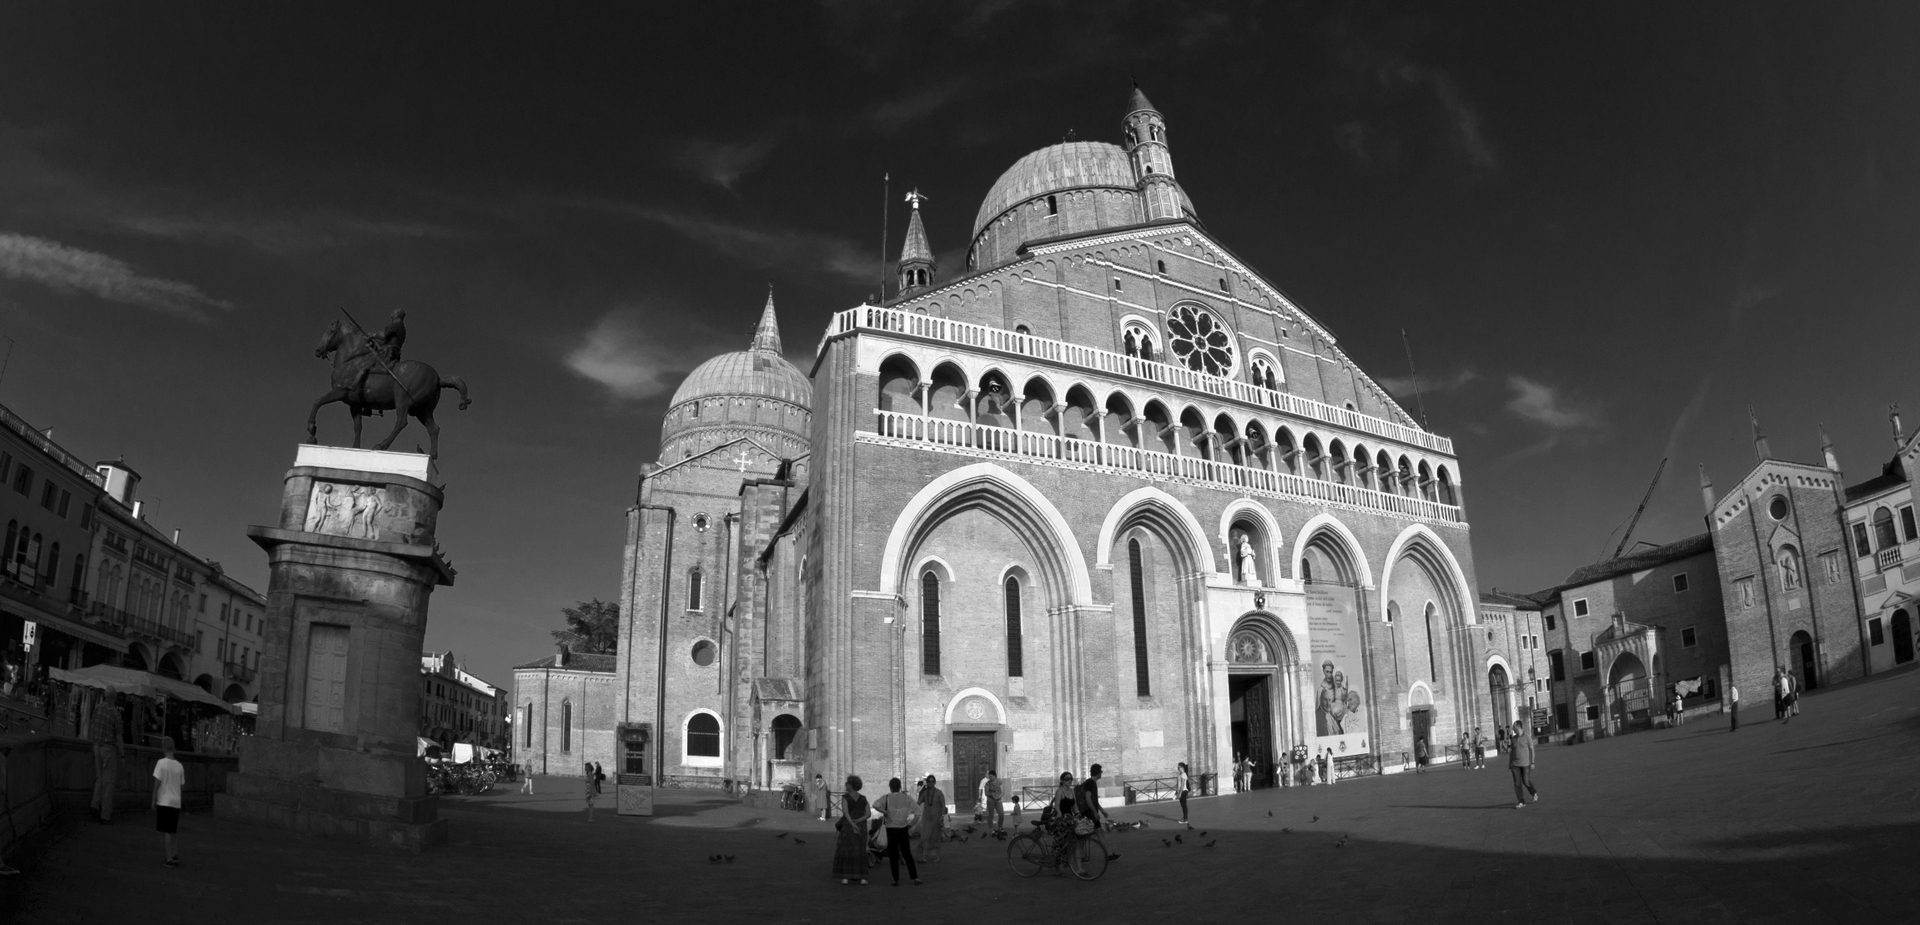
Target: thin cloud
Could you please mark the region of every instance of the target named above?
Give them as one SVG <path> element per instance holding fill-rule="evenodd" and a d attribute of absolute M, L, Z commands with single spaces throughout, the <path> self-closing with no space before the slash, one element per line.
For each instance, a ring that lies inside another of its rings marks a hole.
<path fill-rule="evenodd" d="M 815 274 L 823 271 L 848 282 L 875 281 L 877 269 L 872 253 L 842 238 L 815 232 L 768 226 L 757 227 L 735 223 L 707 215 L 596 200 L 574 200 L 571 205 L 658 224 L 725 256 L 761 269 L 798 274 Z"/>
<path fill-rule="evenodd" d="M 1462 369 L 1452 374 L 1437 378 L 1424 378 L 1418 381 L 1418 391 L 1423 394 L 1430 394 L 1454 391 L 1480 379 L 1479 375 L 1471 369 Z M 1396 396 L 1412 396 L 1415 392 L 1416 382 L 1412 376 L 1401 377 L 1389 376 L 1377 380 L 1387 391 Z"/>
<path fill-rule="evenodd" d="M 457 237 L 455 230 L 435 224 L 374 219 L 331 212 L 318 212 L 292 219 L 233 216 L 187 216 L 156 214 L 133 215 L 119 219 L 119 227 L 148 237 L 220 245 L 237 245 L 272 254 L 285 255 L 377 243 Z"/>
<path fill-rule="evenodd" d="M 1518 375 L 1510 375 L 1508 385 L 1513 394 L 1505 406 L 1508 411 L 1525 420 L 1543 427 L 1557 435 L 1596 431 L 1602 427 L 1602 421 L 1595 412 L 1574 406 L 1569 399 L 1552 386 Z"/>
<path fill-rule="evenodd" d="M 776 146 L 776 141 L 771 135 L 756 140 L 744 142 L 719 142 L 703 139 L 685 139 L 673 147 L 672 160 L 675 166 L 695 177 L 726 190 L 732 192 L 741 178 L 759 167 Z"/>
<path fill-rule="evenodd" d="M 641 310 L 622 309 L 605 314 L 565 356 L 563 361 L 572 372 L 604 387 L 616 397 L 631 400 L 643 400 L 666 392 L 706 354 L 662 341 L 656 328 L 646 323 Z"/>
<path fill-rule="evenodd" d="M 231 310 L 232 304 L 210 297 L 191 284 L 141 274 L 125 262 L 105 254 L 79 249 L 38 237 L 0 232 L 0 276 L 36 283 L 61 292 L 87 294 L 110 301 L 156 310 L 173 316 L 200 322 L 209 321 L 209 310 Z"/>
<path fill-rule="evenodd" d="M 865 112 L 866 121 L 875 128 L 885 133 L 900 131 L 929 116 L 970 92 L 977 91 L 977 82 L 968 75 L 956 75 L 945 80 L 907 93 L 877 104 Z"/>

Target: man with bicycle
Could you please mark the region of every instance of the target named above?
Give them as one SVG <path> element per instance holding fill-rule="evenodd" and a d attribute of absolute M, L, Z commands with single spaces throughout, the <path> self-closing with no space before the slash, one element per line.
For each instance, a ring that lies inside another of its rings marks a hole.
<path fill-rule="evenodd" d="M 1101 807 L 1098 794 L 1099 782 L 1102 775 L 1102 766 L 1094 763 L 1090 768 L 1090 776 L 1075 788 L 1075 797 L 1074 806 L 1076 813 L 1091 820 L 1097 825 L 1103 825 L 1111 819 L 1110 815 Z"/>

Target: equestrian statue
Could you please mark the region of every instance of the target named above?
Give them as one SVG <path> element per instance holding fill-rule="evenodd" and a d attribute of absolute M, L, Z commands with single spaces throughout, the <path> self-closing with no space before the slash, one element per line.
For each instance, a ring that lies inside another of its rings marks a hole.
<path fill-rule="evenodd" d="M 455 388 L 462 395 L 458 410 L 465 410 L 471 403 L 465 382 L 458 376 L 441 377 L 434 368 L 420 361 L 400 359 L 406 335 L 404 310 L 395 310 L 380 334 L 367 334 L 351 316 L 330 323 L 314 356 L 332 361 L 331 389 L 314 402 L 307 425 L 308 440 L 317 441 L 317 410 L 333 402 L 345 403 L 352 417 L 355 449 L 360 446 L 362 417 L 390 410 L 396 411 L 393 430 L 373 448 L 386 451 L 413 416 L 427 428 L 430 439 L 429 457 L 438 459 L 438 427 L 432 416 L 442 389 Z"/>

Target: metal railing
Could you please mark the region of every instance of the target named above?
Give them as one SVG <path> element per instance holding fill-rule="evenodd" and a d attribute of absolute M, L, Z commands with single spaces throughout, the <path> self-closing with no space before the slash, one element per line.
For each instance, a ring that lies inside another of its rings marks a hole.
<path fill-rule="evenodd" d="M 254 669 L 235 662 L 225 662 L 225 673 L 227 678 L 245 683 L 250 682 L 254 676 Z"/>
<path fill-rule="evenodd" d="M 95 601 L 87 611 L 90 616 L 122 631 L 121 636 L 128 632 L 140 634 L 150 638 L 189 647 L 194 643 L 195 637 L 193 633 Z"/>
<path fill-rule="evenodd" d="M 1167 801 L 1178 799 L 1178 776 L 1126 779 L 1122 782 L 1124 802 L 1129 803 Z M 1217 782 L 1217 776 L 1211 773 L 1190 776 L 1191 795 L 1196 796 L 1212 795 Z"/>
<path fill-rule="evenodd" d="M 1055 790 L 1054 786 L 1025 786 L 1020 788 L 1015 800 L 1016 806 L 1015 813 L 1023 813 L 1027 811 L 1041 811 L 1051 804 Z"/>
<path fill-rule="evenodd" d="M 1271 470 L 1151 450 L 899 412 L 877 411 L 876 436 L 905 442 L 962 448 L 972 453 L 1047 460 L 1245 492 L 1334 503 L 1431 522 L 1464 523 L 1460 506 Z"/>
<path fill-rule="evenodd" d="M 1082 368 L 1258 406 L 1451 455 L 1454 449 L 1451 440 L 1410 426 L 1249 383 L 1203 373 L 1179 366 L 1061 341 L 982 325 L 874 306 L 862 306 L 836 313 L 828 329 L 826 339 L 864 329 L 988 350 Z"/>

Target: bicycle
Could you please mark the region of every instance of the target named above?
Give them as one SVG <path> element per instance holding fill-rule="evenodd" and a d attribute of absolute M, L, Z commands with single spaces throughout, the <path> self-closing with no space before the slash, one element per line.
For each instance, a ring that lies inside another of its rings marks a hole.
<path fill-rule="evenodd" d="M 1053 830 L 1046 821 L 1033 821 L 1034 830 L 1016 835 L 1008 844 L 1007 854 L 1010 867 L 1018 875 L 1025 878 L 1036 876 L 1042 869 L 1066 867 L 1079 879 L 1087 881 L 1098 879 L 1104 872 L 1111 857 L 1099 833 L 1098 824 L 1083 817 L 1075 820 L 1071 829 Z"/>

